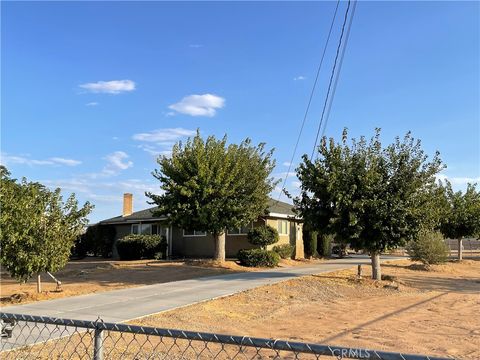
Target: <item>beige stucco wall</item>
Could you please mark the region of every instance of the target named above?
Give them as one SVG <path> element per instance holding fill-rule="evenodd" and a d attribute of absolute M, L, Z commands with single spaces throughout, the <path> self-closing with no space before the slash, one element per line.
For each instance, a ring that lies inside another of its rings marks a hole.
<path fill-rule="evenodd" d="M 268 246 L 268 249 L 272 249 L 275 245 L 289 244 L 295 247 L 294 259 L 304 258 L 304 251 L 302 230 L 303 224 L 289 219 L 289 227 L 287 235 L 279 235 L 279 241 L 275 244 Z M 267 225 L 269 225 L 278 230 L 278 220 L 284 220 L 286 219 L 272 218 L 267 218 Z"/>

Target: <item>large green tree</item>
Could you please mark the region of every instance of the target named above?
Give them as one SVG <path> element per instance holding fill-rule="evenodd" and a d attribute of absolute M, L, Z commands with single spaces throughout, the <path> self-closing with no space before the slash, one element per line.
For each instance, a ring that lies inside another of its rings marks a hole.
<path fill-rule="evenodd" d="M 87 223 L 86 217 L 93 207 L 87 202 L 82 208 L 78 208 L 78 203 L 73 193 L 64 203 L 59 189 L 52 191 L 39 183 L 29 182 L 25 179 L 18 181 L 10 177 L 10 173 L 4 166 L 0 166 L 0 238 L 2 248 L 0 258 L 1 263 L 11 276 L 21 281 L 26 281 L 34 275 L 45 271 L 54 272 L 64 267 L 68 260 L 75 240 Z"/>
<path fill-rule="evenodd" d="M 367 251 L 371 257 L 373 279 L 381 279 L 380 252 L 403 245 L 409 240 L 414 239 L 424 224 L 423 212 L 428 208 L 428 194 L 432 192 L 435 181 L 435 176 L 443 167 L 437 152 L 430 162 L 422 149 L 420 141 L 414 139 L 409 133 L 402 139 L 396 138 L 394 142 L 386 147 L 381 145 L 379 128 L 368 142 L 365 137 L 349 142 L 346 128 L 340 142 L 324 137 L 319 145 L 317 158 L 312 161 L 305 155 L 297 170 L 297 175 L 301 182 L 301 194 L 294 201 L 300 213 L 309 225 L 325 234 L 333 234 L 337 242 L 349 242 L 354 249 Z"/>
<path fill-rule="evenodd" d="M 453 191 L 450 181 L 446 181 L 444 188 L 445 192 L 445 210 L 440 229 L 445 237 L 458 240 L 458 260 L 462 260 L 463 252 L 462 239 L 466 237 L 480 237 L 480 191 L 476 191 L 476 184 L 468 184 L 465 192 L 457 191 Z"/>
<path fill-rule="evenodd" d="M 275 163 L 272 158 L 273 150 L 265 151 L 265 143 L 253 146 L 249 138 L 238 144 L 227 144 L 227 138 L 220 139 L 210 136 L 204 141 L 197 130 L 196 136 L 190 139 L 184 144 L 180 142 L 174 145 L 171 157 L 161 156 L 156 160 L 160 168 L 153 171 L 153 176 L 160 181 L 163 194 L 157 195 L 150 193 L 146 194 L 158 208 L 157 215 L 167 215 L 171 223 L 184 229 L 204 231 L 212 234 L 215 241 L 215 249 L 214 260 L 225 261 L 225 231 L 229 228 L 237 228 L 255 220 L 267 211 L 268 195 L 277 184 L 271 176 Z"/>

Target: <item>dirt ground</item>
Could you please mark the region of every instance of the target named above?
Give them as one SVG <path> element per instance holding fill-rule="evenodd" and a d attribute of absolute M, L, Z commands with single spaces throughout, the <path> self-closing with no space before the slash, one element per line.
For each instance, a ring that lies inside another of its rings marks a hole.
<path fill-rule="evenodd" d="M 23 284 L 11 278 L 7 272 L 0 270 L 0 305 L 4 306 L 37 301 L 99 292 L 123 288 L 197 278 L 198 277 L 218 275 L 227 273 L 247 271 L 259 271 L 263 268 L 247 268 L 239 265 L 233 261 L 227 261 L 221 265 L 216 264 L 211 261 L 203 260 L 174 261 L 170 262 L 150 260 L 128 261 L 113 261 L 96 258 L 89 258 L 82 260 L 72 261 L 62 270 L 54 274 L 62 283 L 62 292 L 56 291 L 56 283 L 46 274 L 41 274 L 42 284 L 42 293 L 36 293 L 36 277 Z M 280 266 L 289 266 L 304 265 L 306 261 L 282 260 Z M 313 260 L 317 262 L 322 260 Z"/>
<path fill-rule="evenodd" d="M 461 263 L 452 262 L 434 267 L 429 271 L 424 271 L 420 265 L 406 260 L 382 265 L 384 274 L 391 280 L 373 282 L 366 277 L 371 273 L 368 267 L 364 267 L 365 279 L 356 280 L 355 269 L 304 277 L 243 292 L 239 294 L 162 313 L 131 322 L 141 325 L 291 340 L 409 353 L 449 356 L 467 359 L 480 359 L 480 261 L 466 260 Z"/>

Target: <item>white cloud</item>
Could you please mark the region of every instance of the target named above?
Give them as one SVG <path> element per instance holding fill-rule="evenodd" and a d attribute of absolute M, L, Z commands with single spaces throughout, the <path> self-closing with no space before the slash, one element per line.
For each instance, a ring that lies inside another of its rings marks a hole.
<path fill-rule="evenodd" d="M 99 103 L 97 102 L 88 102 L 90 103 L 86 103 L 85 105 L 90 107 L 99 105 Z"/>
<path fill-rule="evenodd" d="M 100 81 L 93 83 L 88 83 L 79 85 L 80 87 L 89 91 L 93 93 L 101 93 L 118 94 L 122 92 L 129 92 L 135 90 L 135 83 L 131 80 L 113 80 L 111 81 Z"/>
<path fill-rule="evenodd" d="M 219 96 L 211 94 L 204 94 L 202 95 L 190 95 L 185 97 L 180 101 L 176 103 L 169 106 L 169 109 L 173 110 L 179 113 L 194 116 L 201 116 L 212 117 L 216 115 L 216 110 L 225 107 L 225 99 Z"/>
<path fill-rule="evenodd" d="M 107 163 L 100 172 L 85 174 L 84 176 L 91 179 L 95 179 L 109 177 L 117 175 L 122 171 L 127 169 L 133 166 L 133 162 L 125 159 L 129 159 L 129 155 L 122 151 L 116 151 L 112 153 L 107 155 L 103 159 L 107 161 Z"/>
<path fill-rule="evenodd" d="M 129 157 L 126 152 L 120 151 L 116 151 L 104 157 L 108 161 L 108 163 L 107 167 L 109 167 L 115 170 L 125 170 L 133 166 L 133 162 L 129 160 L 129 161 L 124 162 L 123 160 L 128 159 Z"/>
<path fill-rule="evenodd" d="M 170 157 L 172 152 L 172 148 L 176 141 L 177 141 L 183 137 L 191 136 L 195 135 L 196 131 L 182 128 L 167 128 L 165 129 L 159 129 L 149 132 L 136 134 L 131 137 L 135 140 L 144 142 L 146 143 L 138 145 L 138 147 L 156 158 L 160 155 Z"/>
<path fill-rule="evenodd" d="M 201 48 L 204 46 L 201 44 L 190 44 L 189 47 L 192 48 Z"/>
<path fill-rule="evenodd" d="M 287 167 L 291 166 L 292 163 L 290 162 L 283 162 L 283 164 L 282 165 Z"/>
<path fill-rule="evenodd" d="M 138 149 L 139 148 L 151 155 L 155 157 L 157 157 L 161 155 L 164 156 L 170 157 L 172 153 L 171 147 L 173 147 L 173 142 L 170 146 L 166 143 L 161 145 L 169 147 L 168 149 L 162 149 L 155 146 L 144 144 L 138 145 Z"/>
<path fill-rule="evenodd" d="M 82 163 L 80 161 L 72 159 L 68 159 L 59 157 L 53 157 L 49 159 L 55 163 L 64 165 L 69 166 L 76 166 Z"/>
<path fill-rule="evenodd" d="M 161 129 L 154 130 L 150 132 L 134 134 L 132 138 L 137 141 L 152 142 L 157 142 L 176 141 L 182 137 L 195 135 L 196 131 L 182 128 L 165 128 Z"/>
<path fill-rule="evenodd" d="M 480 177 L 451 177 L 444 174 L 440 174 L 436 175 L 436 177 L 438 181 L 439 180 L 443 181 L 448 180 L 452 185 L 454 187 L 458 189 L 462 188 L 466 188 L 467 184 L 472 183 L 470 184 L 476 183 L 480 184 Z"/>
<path fill-rule="evenodd" d="M 284 171 L 286 172 L 281 172 L 276 174 L 277 177 L 284 179 L 286 176 L 287 178 L 290 177 L 295 176 L 296 178 L 296 172 L 292 171 L 288 172 Z"/>
<path fill-rule="evenodd" d="M 81 164 L 82 162 L 78 160 L 62 158 L 60 157 L 52 157 L 42 160 L 34 159 L 24 156 L 18 156 L 10 155 L 6 153 L 2 153 L 0 158 L 0 162 L 5 165 L 12 164 L 21 164 L 31 166 L 40 166 L 44 165 L 55 166 L 63 165 L 70 166 L 76 166 Z"/>
<path fill-rule="evenodd" d="M 306 78 L 305 76 L 299 75 L 301 76 L 297 76 L 293 78 L 294 81 L 303 80 L 307 79 Z"/>

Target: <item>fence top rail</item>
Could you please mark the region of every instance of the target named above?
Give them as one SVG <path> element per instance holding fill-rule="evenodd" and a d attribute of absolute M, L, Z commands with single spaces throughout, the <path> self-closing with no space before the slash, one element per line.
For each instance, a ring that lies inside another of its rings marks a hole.
<path fill-rule="evenodd" d="M 282 340 L 260 338 L 189 331 L 151 327 L 114 323 L 103 322 L 100 318 L 95 321 L 91 321 L 59 318 L 44 316 L 38 316 L 0 312 L 0 320 L 11 320 L 73 327 L 96 330 L 104 330 L 118 332 L 175 338 L 197 341 L 202 341 L 248 347 L 263 348 L 289 351 L 299 353 L 307 353 L 337 357 L 337 358 L 366 359 L 391 360 L 451 360 L 452 358 L 410 354 L 406 354 L 366 349 L 354 348 L 288 341 Z"/>

